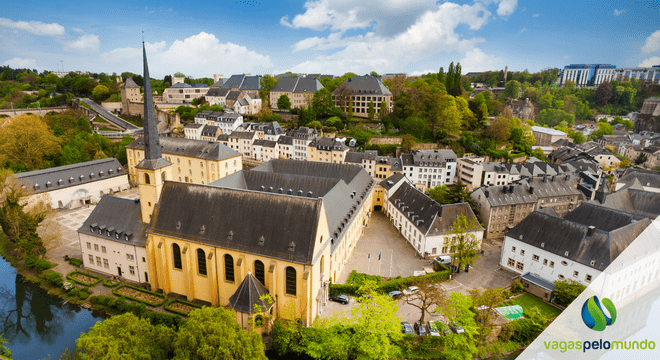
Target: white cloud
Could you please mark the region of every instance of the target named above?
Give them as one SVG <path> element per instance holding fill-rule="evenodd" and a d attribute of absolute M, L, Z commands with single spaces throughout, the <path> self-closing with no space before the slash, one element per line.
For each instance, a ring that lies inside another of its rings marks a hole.
<path fill-rule="evenodd" d="M 625 9 L 617 10 L 619 9 L 614 9 L 614 16 L 619 16 L 624 13 L 628 11 Z"/>
<path fill-rule="evenodd" d="M 304 72 L 343 73 L 349 71 L 360 73 L 376 70 L 377 72 L 400 71 L 409 64 L 420 61 L 440 52 L 465 54 L 475 49 L 475 45 L 485 41 L 481 38 L 464 38 L 454 30 L 461 25 L 466 25 L 472 30 L 477 30 L 486 25 L 491 14 L 483 2 L 476 2 L 471 5 L 458 5 L 454 3 L 447 2 L 434 6 L 432 10 L 428 10 L 404 30 L 390 36 L 381 32 L 374 25 L 374 30 L 361 35 L 345 36 L 339 27 L 326 38 L 314 37 L 303 40 L 293 46 L 294 51 L 340 49 L 333 54 L 319 56 L 288 69 L 295 72 Z M 297 17 L 289 24 L 293 26 L 300 25 L 303 17 Z M 307 16 L 310 6 L 309 2 L 306 6 L 308 11 L 301 16 Z M 332 24 L 325 25 L 332 30 Z M 296 23 L 296 18 L 302 19 Z"/>
<path fill-rule="evenodd" d="M 656 51 L 660 48 L 660 30 L 658 30 L 651 34 L 646 40 L 645 44 L 641 49 L 643 53 L 650 53 Z"/>
<path fill-rule="evenodd" d="M 467 52 L 466 53 L 463 59 L 459 60 L 461 64 L 463 73 L 470 72 L 483 71 L 501 68 L 502 63 L 501 59 L 495 56 L 490 56 L 484 53 L 478 48 L 475 47 Z"/>
<path fill-rule="evenodd" d="M 25 68 L 43 70 L 43 67 L 37 65 L 36 60 L 31 58 L 29 58 L 25 59 L 16 57 L 9 60 L 2 62 L 2 65 L 6 65 L 14 69 L 23 68 Z"/>
<path fill-rule="evenodd" d="M 430 73 L 436 73 L 439 71 L 437 70 L 426 70 L 422 71 L 414 71 L 407 75 L 412 76 L 419 76 L 424 75 Z"/>
<path fill-rule="evenodd" d="M 520 35 L 527 31 L 526 27 L 523 27 L 522 29 L 518 31 L 518 35 Z"/>
<path fill-rule="evenodd" d="M 656 65 L 660 65 L 660 57 L 656 56 L 644 60 L 637 66 L 642 67 L 651 67 Z"/>
<path fill-rule="evenodd" d="M 496 13 L 500 16 L 508 16 L 512 14 L 515 10 L 517 6 L 517 0 L 500 0 L 498 8 Z"/>
<path fill-rule="evenodd" d="M 0 18 L 0 27 L 4 27 L 17 30 L 22 30 L 36 35 L 49 36 L 59 36 L 65 34 L 65 28 L 59 24 L 55 23 L 48 24 L 37 21 L 31 21 L 27 22 L 23 21 L 19 21 L 15 22 L 9 19 L 4 18 Z"/>
<path fill-rule="evenodd" d="M 533 14 L 534 19 L 535 18 L 540 17 L 540 14 Z"/>
<path fill-rule="evenodd" d="M 64 49 L 69 51 L 73 51 L 86 52 L 84 51 L 98 52 L 99 50 L 100 43 L 99 39 L 97 35 L 89 34 L 83 34 L 75 40 L 65 43 Z"/>
<path fill-rule="evenodd" d="M 221 43 L 215 35 L 202 32 L 182 40 L 178 40 L 168 46 L 165 41 L 145 44 L 151 74 L 155 76 L 161 76 L 179 71 L 195 77 L 209 77 L 215 73 L 231 74 L 249 72 L 257 74 L 274 67 L 270 57 L 249 50 L 244 46 L 237 45 L 229 42 Z M 103 62 L 127 69 L 141 69 L 142 53 L 142 48 L 118 48 L 100 55 Z"/>

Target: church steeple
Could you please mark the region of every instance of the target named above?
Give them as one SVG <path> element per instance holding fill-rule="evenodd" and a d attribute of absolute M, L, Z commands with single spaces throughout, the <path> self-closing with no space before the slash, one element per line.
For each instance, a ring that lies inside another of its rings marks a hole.
<path fill-rule="evenodd" d="M 144 157 L 136 167 L 138 187 L 139 188 L 142 217 L 143 222 L 148 223 L 150 222 L 154 206 L 159 200 L 161 190 L 165 180 L 172 180 L 171 169 L 172 163 L 163 158 L 160 145 L 154 106 L 147 61 L 145 45 L 143 41 L 144 93 L 144 133 L 143 137 L 144 143 Z"/>

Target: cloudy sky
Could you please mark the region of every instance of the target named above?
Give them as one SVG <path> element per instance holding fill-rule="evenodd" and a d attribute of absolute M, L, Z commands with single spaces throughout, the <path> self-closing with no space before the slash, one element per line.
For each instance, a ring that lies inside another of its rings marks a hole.
<path fill-rule="evenodd" d="M 659 65 L 660 58 L 660 6 L 657 0 L 641 1 L 565 1 L 485 0 L 463 1 L 406 0 L 204 1 L 185 2 L 164 0 L 145 6 L 145 2 L 127 1 L 26 1 L 10 0 L 0 10 L 0 64 L 42 70 L 79 70 L 95 72 L 141 72 L 141 42 L 144 34 L 152 76 L 159 77 L 179 71 L 194 77 L 210 77 L 214 74 L 230 75 L 235 73 L 274 74 L 287 71 L 341 75 L 349 71 L 361 74 L 369 72 L 418 74 L 436 70 L 458 60 L 465 71 L 501 70 L 506 66 L 515 71 L 527 69 L 532 72 L 573 63 L 608 63 L 623 67 Z"/>

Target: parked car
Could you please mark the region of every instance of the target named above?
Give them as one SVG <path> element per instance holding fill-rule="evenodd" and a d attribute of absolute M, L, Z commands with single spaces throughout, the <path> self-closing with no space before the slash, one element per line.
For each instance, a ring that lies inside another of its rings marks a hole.
<path fill-rule="evenodd" d="M 451 322 L 450 326 L 453 331 L 458 334 L 463 333 L 466 331 L 459 325 L 454 322 Z"/>
<path fill-rule="evenodd" d="M 419 322 L 415 322 L 414 327 L 415 333 L 421 336 L 423 336 L 427 335 L 427 332 L 425 327 L 422 323 L 418 321 Z"/>
<path fill-rule="evenodd" d="M 430 321 L 427 323 L 427 327 L 428 333 L 430 336 L 439 336 L 441 335 L 440 332 L 442 325 L 435 321 Z"/>
<path fill-rule="evenodd" d="M 418 291 L 420 289 L 416 286 L 412 286 L 403 290 L 402 294 L 405 295 L 409 295 L 414 293 Z"/>
<path fill-rule="evenodd" d="M 344 304 L 348 304 L 350 300 L 347 295 L 337 294 L 339 295 L 334 295 L 330 296 L 329 300 L 337 302 Z"/>
<path fill-rule="evenodd" d="M 439 256 L 435 258 L 435 262 L 436 261 L 439 263 L 446 265 L 450 265 L 451 263 L 451 257 L 449 256 Z"/>
<path fill-rule="evenodd" d="M 401 332 L 404 334 L 414 334 L 413 328 L 408 322 L 404 321 L 402 323 L 401 321 L 402 328 Z"/>
<path fill-rule="evenodd" d="M 437 323 L 437 325 L 438 329 L 442 328 L 442 331 L 444 335 L 446 335 L 452 332 L 450 329 L 449 325 L 441 320 L 440 319 Z"/>
<path fill-rule="evenodd" d="M 401 291 L 397 290 L 395 290 L 388 293 L 388 296 L 395 300 L 402 296 L 402 295 Z"/>

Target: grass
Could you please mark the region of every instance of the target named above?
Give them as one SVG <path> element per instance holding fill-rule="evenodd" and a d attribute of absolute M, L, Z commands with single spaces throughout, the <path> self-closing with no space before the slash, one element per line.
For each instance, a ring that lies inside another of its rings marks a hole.
<path fill-rule="evenodd" d="M 87 108 L 91 110 L 92 109 L 91 106 L 90 106 L 82 101 L 79 101 L 79 104 L 82 106 Z"/>
<path fill-rule="evenodd" d="M 530 309 L 533 307 L 537 307 L 541 314 L 548 317 L 553 318 L 561 314 L 561 310 L 558 309 L 548 304 L 547 303 L 531 294 L 526 293 L 514 299 L 509 300 L 504 304 L 509 305 L 519 305 L 525 310 Z"/>
<path fill-rule="evenodd" d="M 134 120 L 130 117 L 125 115 L 119 115 L 120 118 L 132 124 L 137 126 L 142 127 L 143 125 L 142 123 Z"/>
<path fill-rule="evenodd" d="M 116 132 L 120 131 L 114 128 L 102 127 L 98 129 L 100 130 L 98 131 L 112 131 Z"/>
<path fill-rule="evenodd" d="M 96 123 L 101 123 L 108 124 L 108 122 L 103 119 L 99 117 L 98 117 L 93 121 Z"/>

